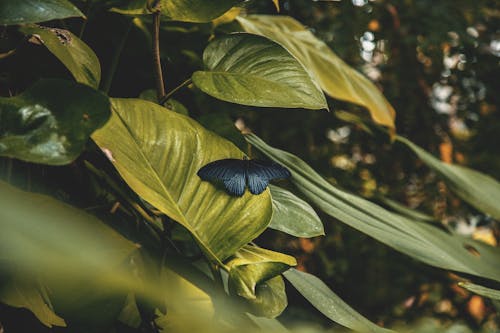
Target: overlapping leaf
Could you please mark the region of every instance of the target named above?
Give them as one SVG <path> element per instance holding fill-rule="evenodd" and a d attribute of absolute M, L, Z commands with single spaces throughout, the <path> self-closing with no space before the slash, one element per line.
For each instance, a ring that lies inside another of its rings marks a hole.
<path fill-rule="evenodd" d="M 274 185 L 270 185 L 273 207 L 273 216 L 269 227 L 289 234 L 298 237 L 312 237 L 324 235 L 324 230 L 322 222 L 312 207 L 308 203 L 294 195 L 294 194 L 284 189 Z"/>
<path fill-rule="evenodd" d="M 245 31 L 264 36 L 279 43 L 301 62 L 326 93 L 332 97 L 351 102 L 365 107 L 369 110 L 374 121 L 382 125 L 394 128 L 395 111 L 375 85 L 360 73 L 349 66 L 342 60 L 322 41 L 317 38 L 300 23 L 291 17 L 283 16 L 251 15 L 244 17 L 238 17 L 237 19 Z"/>
<path fill-rule="evenodd" d="M 231 197 L 222 189 L 200 179 L 196 174 L 201 167 L 212 161 L 225 158 L 242 158 L 244 154 L 228 141 L 205 129 L 192 119 L 170 111 L 147 101 L 131 99 L 113 99 L 113 116 L 105 127 L 95 133 L 92 137 L 101 148 L 107 152 L 112 162 L 129 186 L 144 199 L 161 211 L 187 228 L 208 256 L 215 261 L 222 261 L 259 235 L 269 224 L 272 212 L 271 200 L 268 189 L 258 197 L 247 192 L 242 198 Z"/>
<path fill-rule="evenodd" d="M 63 80 L 46 79 L 38 82 L 20 95 L 9 98 L 0 97 L 0 156 L 6 156 L 37 163 L 59 165 L 70 163 L 81 153 L 91 133 L 105 123 L 110 114 L 110 104 L 107 97 L 85 85 Z"/>
<path fill-rule="evenodd" d="M 500 300 L 500 290 L 489 288 L 469 282 L 460 282 L 459 285 L 460 286 L 476 294 L 496 300 Z"/>
<path fill-rule="evenodd" d="M 355 331 L 359 332 L 388 333 L 393 331 L 382 328 L 371 322 L 348 305 L 330 289 L 318 278 L 310 274 L 293 269 L 290 269 L 283 274 L 289 282 L 316 308 L 332 320 Z"/>
<path fill-rule="evenodd" d="M 81 40 L 69 31 L 62 29 L 45 27 L 34 25 L 28 25 L 20 28 L 20 31 L 26 35 L 31 35 L 35 42 L 43 45 L 61 61 L 67 68 L 78 82 L 85 84 L 97 89 L 99 85 L 101 74 L 101 70 L 99 60 L 93 51 Z"/>
<path fill-rule="evenodd" d="M 459 237 L 450 235 L 439 229 L 428 224 L 410 220 L 402 216 L 390 212 L 377 205 L 362 198 L 339 189 L 332 185 L 315 172 L 312 168 L 299 158 L 289 153 L 270 147 L 252 133 L 245 136 L 249 142 L 273 160 L 289 168 L 292 174 L 291 180 L 304 196 L 329 215 L 401 252 L 430 265 L 500 281 L 500 267 L 496 263 L 500 258 L 500 249 L 490 247 Z M 479 257 L 469 252 L 466 248 L 474 248 L 480 255 Z"/>
<path fill-rule="evenodd" d="M 192 77 L 194 84 L 207 94 L 225 101 L 252 106 L 294 108 L 321 109 L 327 109 L 326 100 L 321 90 L 308 74 L 301 64 L 280 45 L 264 37 L 245 33 L 237 33 L 224 36 L 211 42 L 204 52 L 203 59 L 207 70 L 195 72 Z"/>
<path fill-rule="evenodd" d="M 0 3 L 0 25 L 15 25 L 20 24 L 35 23 L 71 17 L 84 17 L 83 13 L 69 1 L 65 0 L 3 0 Z"/>
<path fill-rule="evenodd" d="M 292 266 L 296 266 L 296 260 L 292 257 L 281 253 L 268 250 L 253 246 L 247 245 L 239 250 L 231 259 L 227 264 L 229 271 L 228 286 L 231 293 L 247 299 L 250 304 L 254 314 L 271 318 L 278 316 L 285 308 L 287 304 L 287 299 L 283 281 L 280 274 Z"/>

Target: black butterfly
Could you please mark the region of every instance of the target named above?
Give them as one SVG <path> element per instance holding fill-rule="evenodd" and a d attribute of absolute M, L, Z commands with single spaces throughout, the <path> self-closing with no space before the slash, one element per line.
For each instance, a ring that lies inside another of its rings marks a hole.
<path fill-rule="evenodd" d="M 243 196 L 247 184 L 251 193 L 255 195 L 262 193 L 266 188 L 270 180 L 281 178 L 287 178 L 291 176 L 290 170 L 276 163 L 268 161 L 244 158 L 243 160 L 237 159 L 223 159 L 212 162 L 202 167 L 196 174 L 203 180 L 208 181 L 221 181 L 224 185 L 228 193 L 235 196 Z"/>

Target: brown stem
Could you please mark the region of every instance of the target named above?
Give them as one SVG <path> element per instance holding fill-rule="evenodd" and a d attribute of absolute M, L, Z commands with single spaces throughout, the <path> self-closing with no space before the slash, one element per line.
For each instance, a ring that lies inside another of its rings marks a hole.
<path fill-rule="evenodd" d="M 157 98 L 159 102 L 165 95 L 165 88 L 163 80 L 163 76 L 162 71 L 160 55 L 159 38 L 160 21 L 161 17 L 160 18 L 161 13 L 159 11 L 153 12 L 153 60 L 155 72 L 156 87 L 157 91 Z"/>

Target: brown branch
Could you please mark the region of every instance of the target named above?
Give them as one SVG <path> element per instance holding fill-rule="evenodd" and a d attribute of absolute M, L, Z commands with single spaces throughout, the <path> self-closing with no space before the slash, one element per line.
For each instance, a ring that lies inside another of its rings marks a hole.
<path fill-rule="evenodd" d="M 154 70 L 156 83 L 157 97 L 158 101 L 162 100 L 165 95 L 165 88 L 163 80 L 163 76 L 162 71 L 160 55 L 159 38 L 160 21 L 161 17 L 160 18 L 161 13 L 158 11 L 153 12 L 153 41 L 152 45 Z"/>

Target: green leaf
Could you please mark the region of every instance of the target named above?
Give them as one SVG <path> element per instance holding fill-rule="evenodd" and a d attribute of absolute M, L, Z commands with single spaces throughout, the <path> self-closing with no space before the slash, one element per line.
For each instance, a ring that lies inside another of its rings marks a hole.
<path fill-rule="evenodd" d="M 239 250 L 226 264 L 229 269 L 228 287 L 231 294 L 240 296 L 248 300 L 254 314 L 271 318 L 278 316 L 285 308 L 287 304 L 287 300 L 283 281 L 279 274 L 297 264 L 295 258 L 281 253 L 268 250 L 253 246 L 247 245 Z"/>
<path fill-rule="evenodd" d="M 221 37 L 210 43 L 204 52 L 203 57 L 207 70 L 194 72 L 192 79 L 194 84 L 207 94 L 222 100 L 239 104 L 264 107 L 301 108 L 312 109 L 328 109 L 326 100 L 321 90 L 298 61 L 278 44 L 264 37 L 243 33 L 236 33 Z"/>
<path fill-rule="evenodd" d="M 85 85 L 63 80 L 45 79 L 38 82 L 18 96 L 7 98 L 0 97 L 0 156 L 7 156 L 31 162 L 54 165 L 68 164 L 78 157 L 92 132 L 104 124 L 110 115 L 110 104 L 107 97 Z"/>
<path fill-rule="evenodd" d="M 435 222 L 436 220 L 435 218 L 419 211 L 406 206 L 398 202 L 388 198 L 380 196 L 376 198 L 384 204 L 384 205 L 388 207 L 395 212 L 402 215 L 414 220 L 417 220 L 429 222 Z"/>
<path fill-rule="evenodd" d="M 346 327 L 358 332 L 388 333 L 393 331 L 386 329 L 380 327 L 370 321 L 353 309 L 338 296 L 325 284 L 319 279 L 313 275 L 293 269 L 290 269 L 283 274 L 289 282 L 317 309 L 326 316 L 332 320 Z"/>
<path fill-rule="evenodd" d="M 377 205 L 362 198 L 339 189 L 334 186 L 317 174 L 312 168 L 299 158 L 289 153 L 271 147 L 253 134 L 249 134 L 245 136 L 250 143 L 272 159 L 288 168 L 292 172 L 291 182 L 316 206 L 329 215 L 395 249 L 427 264 L 451 270 L 488 278 L 500 281 L 500 267 L 497 262 L 500 258 L 500 249 L 487 246 L 457 236 L 453 236 L 429 224 L 411 220 L 405 217 L 392 213 Z M 479 257 L 467 250 L 471 248 L 475 249 Z"/>
<path fill-rule="evenodd" d="M 182 114 L 187 116 L 189 112 L 188 111 L 188 110 L 183 104 L 176 100 L 172 98 L 169 98 L 165 103 L 165 107 L 168 109 L 177 113 Z M 156 90 L 152 89 L 148 89 L 144 91 L 139 95 L 140 100 L 141 99 L 142 99 L 153 102 L 153 103 L 157 103 L 157 97 Z"/>
<path fill-rule="evenodd" d="M 496 300 L 500 300 L 500 290 L 489 288 L 469 282 L 460 282 L 457 284 L 461 287 L 481 296 Z"/>
<path fill-rule="evenodd" d="M 445 163 L 436 158 L 404 137 L 397 136 L 396 140 L 402 143 L 412 150 L 423 162 L 444 178 L 452 191 L 465 201 L 469 203 L 479 210 L 488 214 L 496 219 L 500 219 L 500 183 L 491 177 L 487 175 L 465 167 Z"/>
<path fill-rule="evenodd" d="M 27 281 L 19 275 L 17 275 L 7 281 L 2 281 L 0 288 L 0 301 L 12 307 L 25 308 L 31 311 L 38 319 L 41 322 L 48 327 L 56 326 L 67 327 L 64 319 L 55 314 L 49 301 L 45 296 L 47 292 L 41 292 L 44 288 L 31 281 Z"/>
<path fill-rule="evenodd" d="M 275 229 L 297 237 L 306 237 L 306 238 L 324 235 L 324 230 L 322 222 L 315 211 L 308 203 L 294 195 L 293 193 L 274 185 L 270 185 L 273 207 L 273 216 L 269 228 Z"/>
<path fill-rule="evenodd" d="M 0 25 L 14 25 L 31 23 L 35 23 L 71 17 L 84 17 L 83 13 L 75 6 L 70 2 L 66 0 L 24 0 L 20 1 L 16 0 L 2 0 L 0 3 Z"/>
<path fill-rule="evenodd" d="M 108 152 L 114 165 L 127 183 L 141 197 L 159 210 L 184 226 L 193 236 L 210 259 L 220 262 L 236 252 L 240 248 L 258 236 L 269 224 L 272 213 L 271 199 L 268 190 L 257 196 L 247 193 L 241 198 L 230 196 L 221 188 L 200 179 L 196 173 L 203 166 L 212 161 L 225 158 L 243 158 L 244 154 L 228 141 L 205 129 L 192 119 L 170 111 L 150 102 L 134 99 L 112 99 L 114 113 L 106 126 L 94 133 L 93 138 L 100 147 Z"/>
<path fill-rule="evenodd" d="M 220 16 L 237 4 L 243 1 L 241 0 L 213 0 L 209 1 L 203 0 L 163 0 L 157 1 L 155 8 L 149 8 L 147 0 L 135 0 L 127 3 L 123 6 L 119 6 L 112 9 L 115 12 L 127 15 L 140 15 L 149 14 L 158 9 L 166 19 L 177 21 L 192 22 L 202 23 L 208 22 Z"/>
<path fill-rule="evenodd" d="M 30 35 L 39 43 L 43 45 L 61 61 L 72 74 L 76 81 L 90 86 L 96 89 L 98 88 L 101 76 L 101 70 L 99 60 L 93 51 L 81 40 L 69 31 L 62 29 L 45 27 L 34 25 L 28 25 L 20 28 L 21 32 L 26 35 Z"/>
<path fill-rule="evenodd" d="M 332 97 L 354 103 L 367 108 L 375 122 L 382 125 L 394 128 L 395 111 L 375 85 L 360 73 L 349 66 L 332 51 L 325 43 L 314 36 L 311 31 L 293 18 L 286 16 L 250 15 L 236 18 L 245 31 L 264 36 L 279 43 L 291 53 L 295 58 L 299 60 L 326 93 Z"/>

